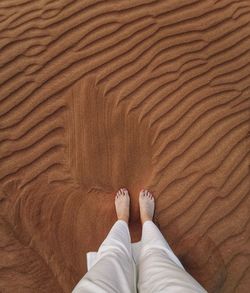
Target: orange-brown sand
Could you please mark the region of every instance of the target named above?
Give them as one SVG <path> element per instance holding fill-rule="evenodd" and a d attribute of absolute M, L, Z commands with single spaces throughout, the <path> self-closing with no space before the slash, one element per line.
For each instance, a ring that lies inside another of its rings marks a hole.
<path fill-rule="evenodd" d="M 249 163 L 250 75 L 250 2 L 227 0 L 140 1 L 24 0 L 0 0 L 0 7 L 0 206 L 0 292 L 54 292 L 70 292 L 86 271 L 86 252 L 96 250 L 115 221 L 114 196 L 119 187 L 128 187 L 132 200 L 130 225 L 133 241 L 139 241 L 141 231 L 138 210 L 138 193 L 141 188 L 149 188 L 156 197 L 155 221 L 187 269 L 209 292 L 247 293 L 250 287 Z"/>

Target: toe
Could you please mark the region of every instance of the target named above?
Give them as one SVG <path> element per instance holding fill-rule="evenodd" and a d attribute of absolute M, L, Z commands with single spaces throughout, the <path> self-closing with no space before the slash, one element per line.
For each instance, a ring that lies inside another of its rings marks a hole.
<path fill-rule="evenodd" d="M 125 188 L 124 189 L 124 194 L 127 196 L 129 196 L 128 190 Z"/>

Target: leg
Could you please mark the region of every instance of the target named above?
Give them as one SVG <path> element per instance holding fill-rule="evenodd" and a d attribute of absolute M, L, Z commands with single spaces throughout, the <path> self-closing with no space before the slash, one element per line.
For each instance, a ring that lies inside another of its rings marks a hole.
<path fill-rule="evenodd" d="M 131 242 L 128 225 L 129 196 L 127 191 L 121 191 L 116 198 L 116 208 L 118 219 L 111 229 L 108 235 L 98 250 L 96 263 L 92 267 L 79 282 L 74 289 L 72 293 L 88 293 L 120 292 L 136 292 L 135 273 L 136 269 L 135 264 L 132 258 L 132 253 Z"/>
<path fill-rule="evenodd" d="M 142 244 L 141 255 L 140 255 L 138 288 L 140 292 L 167 292 L 176 293 L 183 292 L 187 293 L 202 292 L 206 292 L 200 284 L 189 274 L 185 270 L 180 262 L 155 224 L 151 221 L 153 216 L 154 206 L 154 200 L 151 194 L 146 191 L 140 193 L 140 203 L 141 217 L 143 226 L 142 235 Z"/>

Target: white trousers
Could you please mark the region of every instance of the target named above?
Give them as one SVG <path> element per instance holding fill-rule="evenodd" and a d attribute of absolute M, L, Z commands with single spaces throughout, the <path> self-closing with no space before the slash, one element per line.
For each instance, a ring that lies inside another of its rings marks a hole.
<path fill-rule="evenodd" d="M 91 268 L 78 283 L 71 293 L 130 293 L 128 292 L 156 293 L 160 292 L 181 293 L 207 292 L 184 268 L 155 224 L 151 221 L 146 221 L 143 225 L 142 229 L 141 250 L 137 267 L 132 255 L 131 240 L 127 223 L 119 219 L 113 226 L 108 235 L 98 250 L 96 263 Z"/>

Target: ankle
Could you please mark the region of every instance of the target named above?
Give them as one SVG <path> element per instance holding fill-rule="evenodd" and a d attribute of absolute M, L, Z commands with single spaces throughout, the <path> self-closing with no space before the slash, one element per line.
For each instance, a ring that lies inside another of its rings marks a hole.
<path fill-rule="evenodd" d="M 142 225 L 147 221 L 153 221 L 151 217 L 145 217 L 142 219 L 141 220 Z"/>
<path fill-rule="evenodd" d="M 120 216 L 116 218 L 118 219 L 116 220 L 121 220 L 126 222 L 128 225 L 129 219 L 129 218 L 124 216 Z"/>

